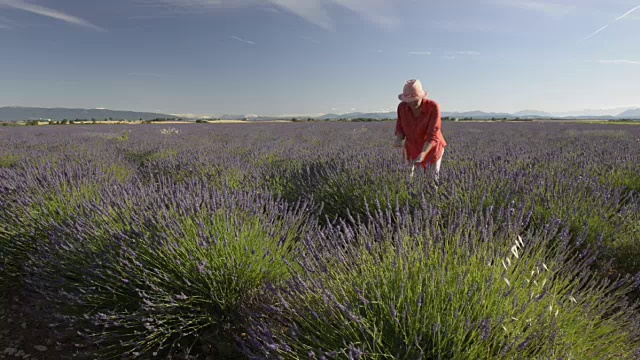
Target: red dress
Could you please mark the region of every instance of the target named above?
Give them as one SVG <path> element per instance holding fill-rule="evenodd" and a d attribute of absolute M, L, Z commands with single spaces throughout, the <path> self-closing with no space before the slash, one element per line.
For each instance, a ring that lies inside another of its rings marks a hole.
<path fill-rule="evenodd" d="M 427 163 L 434 165 L 443 155 L 444 149 L 447 145 L 441 131 L 442 124 L 440 107 L 437 102 L 426 98 L 421 105 L 422 109 L 420 114 L 416 117 L 411 108 L 407 103 L 403 102 L 398 105 L 397 113 L 398 117 L 396 124 L 395 135 L 405 136 L 405 152 L 404 157 L 413 160 L 419 157 L 426 144 L 430 142 L 432 147 L 425 159 L 421 164 L 426 168 Z"/>

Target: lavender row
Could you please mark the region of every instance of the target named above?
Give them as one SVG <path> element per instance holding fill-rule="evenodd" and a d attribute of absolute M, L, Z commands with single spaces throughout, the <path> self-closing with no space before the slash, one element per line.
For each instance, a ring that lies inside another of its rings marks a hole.
<path fill-rule="evenodd" d="M 60 314 L 106 354 L 124 356 L 210 352 L 222 356 L 293 358 L 363 358 L 512 357 L 519 352 L 539 357 L 588 353 L 595 358 L 630 358 L 638 346 L 636 309 L 626 301 L 634 290 L 640 228 L 640 127 L 548 124 L 446 124 L 448 143 L 439 188 L 425 173 L 412 177 L 388 139 L 393 124 L 300 123 L 296 124 L 206 125 L 177 126 L 177 131 L 164 131 L 164 126 L 83 126 L 0 129 L 0 273 L 8 286 L 36 291 L 58 307 Z M 592 328 L 600 340 L 579 334 L 581 328 Z"/>

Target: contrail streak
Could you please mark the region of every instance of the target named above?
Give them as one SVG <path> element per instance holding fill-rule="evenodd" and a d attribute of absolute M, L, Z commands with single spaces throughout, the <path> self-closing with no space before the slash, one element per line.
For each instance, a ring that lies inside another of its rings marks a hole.
<path fill-rule="evenodd" d="M 617 18 L 616 19 L 614 22 L 620 20 L 634 12 L 639 9 L 640 9 L 640 5 L 632 9 L 626 13 L 621 16 Z"/>
<path fill-rule="evenodd" d="M 585 38 L 580 42 L 585 41 L 591 38 L 601 32 L 607 28 L 611 25 L 620 20 L 631 14 L 637 10 L 640 9 L 640 5 L 639 5 L 628 11 L 614 20 L 610 23 L 604 26 Z"/>
<path fill-rule="evenodd" d="M 602 31 L 609 27 L 609 25 L 606 25 L 596 31 L 590 35 L 583 39 L 583 41 L 585 41 L 601 32 Z"/>
<path fill-rule="evenodd" d="M 236 36 L 231 36 L 232 39 L 245 43 L 252 45 L 256 45 L 256 43 L 255 42 L 243 39 Z"/>

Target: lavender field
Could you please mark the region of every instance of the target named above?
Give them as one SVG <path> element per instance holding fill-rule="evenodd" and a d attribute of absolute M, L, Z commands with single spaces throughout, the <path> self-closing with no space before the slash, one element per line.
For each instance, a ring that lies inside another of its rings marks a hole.
<path fill-rule="evenodd" d="M 394 123 L 300 123 L 272 124 L 201 124 L 169 125 L 83 125 L 0 128 L 0 327 L 0 348 L 22 349 L 34 358 L 288 359 L 629 359 L 640 357 L 640 310 L 637 305 L 640 276 L 640 126 L 554 123 L 443 123 L 447 144 L 438 186 L 421 172 L 412 178 L 399 150 L 392 147 Z M 33 351 L 35 345 L 46 345 L 47 351 Z"/>

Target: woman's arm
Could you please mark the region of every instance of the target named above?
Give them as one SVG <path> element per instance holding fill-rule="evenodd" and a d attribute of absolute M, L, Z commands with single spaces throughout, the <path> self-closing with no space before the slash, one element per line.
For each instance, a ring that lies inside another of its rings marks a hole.
<path fill-rule="evenodd" d="M 396 147 L 402 147 L 403 145 L 403 141 L 405 138 L 405 134 L 402 128 L 401 117 L 400 105 L 399 104 L 397 112 L 397 116 L 395 132 L 396 139 L 394 145 Z"/>

